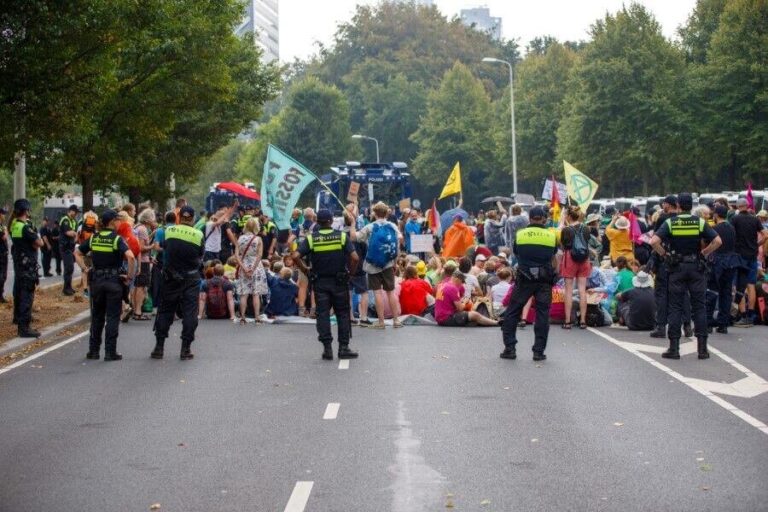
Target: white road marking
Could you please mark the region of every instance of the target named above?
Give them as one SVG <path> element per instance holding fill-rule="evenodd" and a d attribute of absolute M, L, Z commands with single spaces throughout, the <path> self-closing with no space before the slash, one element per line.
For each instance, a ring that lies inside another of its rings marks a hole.
<path fill-rule="evenodd" d="M 0 375 L 18 367 L 22 366 L 60 348 L 85 336 L 89 334 L 89 331 L 86 331 L 69 338 L 52 346 L 14 363 L 4 368 L 0 369 Z"/>
<path fill-rule="evenodd" d="M 340 407 L 340 403 L 329 403 L 326 408 L 323 418 L 325 420 L 332 420 L 337 418 L 338 412 Z"/>
<path fill-rule="evenodd" d="M 345 370 L 350 368 L 349 367 L 350 360 L 346 359 L 343 359 L 339 361 L 339 367 L 337 367 L 341 370 Z"/>
<path fill-rule="evenodd" d="M 286 506 L 283 512 L 302 512 L 304 511 L 314 484 L 312 481 L 300 481 L 297 482 Z"/>
<path fill-rule="evenodd" d="M 758 395 L 768 390 L 764 380 L 720 351 L 711 347 L 708 350 L 722 359 L 738 370 L 746 374 L 746 378 L 730 384 L 725 384 L 686 377 L 647 355 L 641 352 L 658 353 L 658 347 L 620 341 L 594 328 L 589 328 L 590 331 L 619 347 L 624 349 L 654 366 L 673 378 L 683 383 L 715 403 L 765 434 L 768 434 L 768 426 L 764 423 L 713 393 L 726 394 L 750 398 Z"/>

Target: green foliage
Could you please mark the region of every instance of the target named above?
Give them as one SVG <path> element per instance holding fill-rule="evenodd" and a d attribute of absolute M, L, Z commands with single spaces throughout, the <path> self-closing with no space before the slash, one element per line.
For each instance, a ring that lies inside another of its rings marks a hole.
<path fill-rule="evenodd" d="M 461 162 L 464 197 L 467 204 L 476 204 L 484 193 L 498 189 L 499 184 L 488 178 L 497 164 L 494 158 L 493 143 L 493 119 L 491 101 L 481 82 L 473 76 L 468 67 L 458 62 L 445 75 L 439 88 L 429 95 L 427 112 L 421 125 L 411 138 L 419 145 L 419 153 L 413 164 L 413 172 L 424 184 L 432 186 L 438 192 L 456 162 Z"/>
<path fill-rule="evenodd" d="M 719 25 L 721 14 L 729 0 L 698 0 L 697 4 L 689 18 L 687 24 L 679 29 L 679 33 L 688 61 L 699 64 L 706 63 L 712 37 Z"/>
<path fill-rule="evenodd" d="M 592 26 L 592 43 L 582 52 L 583 59 L 567 84 L 568 90 L 565 100 L 565 115 L 558 129 L 558 159 L 568 160 L 600 183 L 604 192 L 626 194 L 639 189 L 646 192 L 668 184 L 669 172 L 674 168 L 671 164 L 680 150 L 680 112 L 676 105 L 674 91 L 683 75 L 684 61 L 682 53 L 663 37 L 659 25 L 650 13 L 638 4 L 632 4 L 613 15 L 607 15 Z"/>

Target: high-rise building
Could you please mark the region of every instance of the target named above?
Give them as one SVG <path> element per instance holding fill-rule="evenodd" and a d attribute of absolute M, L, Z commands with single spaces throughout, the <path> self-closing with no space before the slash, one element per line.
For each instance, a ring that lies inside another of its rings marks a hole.
<path fill-rule="evenodd" d="M 254 34 L 254 42 L 260 46 L 263 50 L 263 57 L 266 62 L 270 62 L 279 59 L 279 21 L 278 0 L 247 0 L 243 21 L 236 29 L 235 33 L 239 36 L 249 33 Z"/>
<path fill-rule="evenodd" d="M 462 9 L 460 12 L 460 19 L 464 25 L 475 28 L 476 30 L 490 34 L 493 39 L 500 40 L 502 36 L 502 19 L 499 17 L 494 17 L 490 15 L 490 9 L 486 7 L 476 7 L 474 8 Z"/>

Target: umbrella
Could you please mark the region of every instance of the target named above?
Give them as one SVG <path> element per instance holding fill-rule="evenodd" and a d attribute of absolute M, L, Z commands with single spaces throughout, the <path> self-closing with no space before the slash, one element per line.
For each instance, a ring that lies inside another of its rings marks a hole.
<path fill-rule="evenodd" d="M 245 198 L 258 200 L 258 201 L 262 200 L 260 194 L 248 188 L 241 184 L 234 182 L 222 182 L 217 185 L 217 188 L 227 190 Z"/>
<path fill-rule="evenodd" d="M 470 216 L 464 209 L 458 208 L 453 209 L 443 212 L 440 216 L 440 220 L 442 229 L 441 236 L 446 230 L 452 226 L 454 216 L 459 215 L 465 220 Z"/>
<path fill-rule="evenodd" d="M 493 197 L 488 197 L 482 200 L 481 203 L 490 203 L 494 204 L 497 202 L 505 203 L 510 204 L 514 203 L 514 201 L 511 197 L 501 196 L 491 196 Z"/>

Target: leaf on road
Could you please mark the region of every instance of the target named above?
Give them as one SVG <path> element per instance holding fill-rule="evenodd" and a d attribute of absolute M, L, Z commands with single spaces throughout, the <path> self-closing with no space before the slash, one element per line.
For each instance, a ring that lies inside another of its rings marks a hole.
<path fill-rule="evenodd" d="M 448 415 L 451 414 L 447 411 L 441 411 L 440 414 L 443 415 Z"/>
<path fill-rule="evenodd" d="M 510 387 L 505 387 L 502 389 L 506 390 L 510 390 Z"/>
<path fill-rule="evenodd" d="M 616 422 L 612 424 L 615 426 L 618 427 L 624 426 L 624 423 L 622 422 Z"/>
<path fill-rule="evenodd" d="M 535 367 L 537 368 L 541 368 L 544 366 L 541 364 L 536 364 Z"/>
<path fill-rule="evenodd" d="M 489 505 L 491 504 L 491 500 L 485 499 L 480 502 L 480 505 L 485 506 Z"/>
<path fill-rule="evenodd" d="M 179 442 L 177 446 L 180 447 L 186 447 L 185 443 L 181 442 L 180 444 Z"/>
<path fill-rule="evenodd" d="M 705 459 L 703 457 L 699 457 L 695 459 L 697 460 L 695 461 L 699 462 L 703 462 Z"/>
<path fill-rule="evenodd" d="M 702 464 L 700 467 L 701 470 L 707 472 L 712 471 L 713 468 L 711 464 Z"/>
<path fill-rule="evenodd" d="M 446 502 L 445 508 L 452 509 L 454 508 L 454 504 L 452 500 L 448 499 Z"/>
<path fill-rule="evenodd" d="M 701 490 L 704 491 L 708 491 L 712 488 L 709 486 L 701 486 Z"/>
<path fill-rule="evenodd" d="M 268 369 L 267 368 L 266 373 L 271 373 L 271 371 L 272 370 Z"/>
<path fill-rule="evenodd" d="M 150 506 L 150 510 L 159 510 L 161 507 L 160 503 L 155 503 Z"/>
<path fill-rule="evenodd" d="M 531 443 L 535 443 L 539 442 L 539 439 L 537 438 L 533 438 L 532 440 L 531 438 Z"/>
<path fill-rule="evenodd" d="M 185 383 L 186 382 L 183 378 L 182 380 L 181 378 L 180 383 Z"/>

